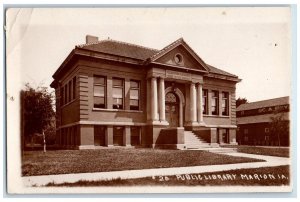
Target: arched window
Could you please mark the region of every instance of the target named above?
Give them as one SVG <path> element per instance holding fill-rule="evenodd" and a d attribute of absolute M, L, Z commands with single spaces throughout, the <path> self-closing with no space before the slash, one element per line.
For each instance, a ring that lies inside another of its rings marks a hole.
<path fill-rule="evenodd" d="M 165 101 L 171 103 L 176 103 L 177 101 L 177 100 L 176 96 L 172 93 L 167 93 L 166 96 Z"/>

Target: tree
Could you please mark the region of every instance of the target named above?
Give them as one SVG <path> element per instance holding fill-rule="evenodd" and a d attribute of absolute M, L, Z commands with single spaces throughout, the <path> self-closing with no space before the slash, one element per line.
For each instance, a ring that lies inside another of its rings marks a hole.
<path fill-rule="evenodd" d="M 277 139 L 278 145 L 279 146 L 281 146 L 281 138 L 287 134 L 289 133 L 289 122 L 285 119 L 284 112 L 276 110 L 273 115 L 270 119 L 271 119 L 270 127 L 270 131 L 273 136 L 273 139 Z"/>
<path fill-rule="evenodd" d="M 245 98 L 241 98 L 239 97 L 236 101 L 236 107 L 240 106 L 242 104 L 248 103 L 248 100 Z"/>
<path fill-rule="evenodd" d="M 22 124 L 23 128 L 22 135 L 22 147 L 24 148 L 25 144 L 35 133 L 44 134 L 45 131 L 50 129 L 50 127 L 54 127 L 53 120 L 54 122 L 55 113 L 52 105 L 53 101 L 53 95 L 49 92 L 47 87 L 40 87 L 34 88 L 27 83 L 24 90 L 21 91 L 22 113 Z"/>

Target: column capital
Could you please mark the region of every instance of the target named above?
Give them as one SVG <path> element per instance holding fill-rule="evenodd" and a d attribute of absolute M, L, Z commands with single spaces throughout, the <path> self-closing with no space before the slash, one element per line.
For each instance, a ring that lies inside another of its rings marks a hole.
<path fill-rule="evenodd" d="M 158 77 L 154 75 L 150 75 L 152 76 L 148 76 L 147 79 L 157 79 Z"/>

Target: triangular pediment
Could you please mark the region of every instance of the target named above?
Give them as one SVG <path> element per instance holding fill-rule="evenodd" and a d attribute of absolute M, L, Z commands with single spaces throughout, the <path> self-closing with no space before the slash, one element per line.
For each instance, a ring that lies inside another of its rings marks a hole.
<path fill-rule="evenodd" d="M 166 47 L 153 56 L 151 58 L 151 62 L 175 67 L 180 67 L 197 70 L 201 71 L 208 72 L 208 69 L 205 63 L 181 38 Z"/>

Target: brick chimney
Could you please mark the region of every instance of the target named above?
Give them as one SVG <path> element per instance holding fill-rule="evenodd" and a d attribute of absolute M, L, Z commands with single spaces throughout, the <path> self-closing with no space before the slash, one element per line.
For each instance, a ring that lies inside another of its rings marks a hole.
<path fill-rule="evenodd" d="M 98 41 L 98 37 L 90 35 L 86 35 L 86 41 L 87 45 L 89 43 L 94 43 Z"/>

